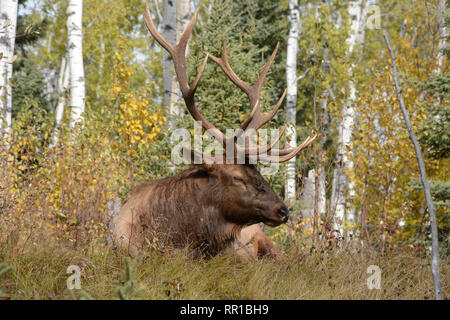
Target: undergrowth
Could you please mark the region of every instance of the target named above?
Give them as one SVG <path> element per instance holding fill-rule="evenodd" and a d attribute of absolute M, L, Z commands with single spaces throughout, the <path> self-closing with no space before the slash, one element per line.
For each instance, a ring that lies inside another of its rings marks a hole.
<path fill-rule="evenodd" d="M 5 242 L 0 245 L 0 264 L 6 271 L 0 273 L 0 291 L 2 299 L 433 299 L 433 288 L 429 260 L 411 255 L 410 251 L 401 248 L 391 249 L 382 254 L 377 251 L 348 246 L 344 247 L 299 249 L 294 247 L 288 248 L 281 262 L 269 259 L 247 261 L 228 255 L 221 255 L 208 259 L 192 259 L 187 252 L 162 252 L 151 250 L 131 259 L 126 253 L 95 241 L 88 245 L 76 248 L 58 243 L 53 243 L 43 240 L 39 243 L 27 243 L 20 241 L 15 244 Z M 72 265 L 79 266 L 81 273 L 81 288 L 69 290 L 67 286 L 67 268 Z M 368 289 L 367 280 L 372 274 L 366 272 L 370 265 L 377 265 L 381 271 L 380 289 Z M 445 297 L 449 296 L 449 263 L 444 259 L 441 263 L 442 286 Z"/>

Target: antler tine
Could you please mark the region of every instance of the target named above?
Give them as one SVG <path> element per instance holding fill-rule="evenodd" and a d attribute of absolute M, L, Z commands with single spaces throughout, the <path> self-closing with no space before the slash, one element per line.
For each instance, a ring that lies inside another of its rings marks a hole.
<path fill-rule="evenodd" d="M 273 110 L 269 114 L 265 115 L 262 114 L 259 107 L 255 107 L 247 119 L 242 125 L 243 128 L 247 129 L 250 123 L 253 119 L 257 119 L 255 126 L 256 130 L 261 127 L 266 123 L 271 120 L 278 111 L 286 95 L 286 89 Z M 281 138 L 285 131 L 285 127 L 284 126 L 279 136 L 269 145 L 262 147 L 258 148 L 257 154 L 265 153 L 271 150 L 273 147 Z M 246 155 L 251 154 L 255 154 L 255 148 L 251 149 L 247 148 L 244 150 Z M 257 113 L 257 117 L 255 118 L 254 117 Z"/>
<path fill-rule="evenodd" d="M 151 17 L 149 6 L 147 0 L 145 4 L 145 9 L 143 13 L 144 17 L 145 23 L 148 29 L 157 42 L 162 46 L 172 55 L 174 54 L 175 48 L 160 34 L 155 26 Z"/>
<path fill-rule="evenodd" d="M 203 152 L 199 152 L 188 147 L 183 146 L 182 148 L 183 152 L 184 150 L 187 151 L 189 158 L 186 158 L 186 156 L 184 152 L 183 153 L 183 157 L 191 163 L 195 163 L 195 161 L 196 157 L 200 157 L 204 163 L 209 164 L 217 163 L 216 162 L 216 156 L 212 157 L 212 156 Z"/>
<path fill-rule="evenodd" d="M 268 71 L 270 68 L 275 58 L 279 47 L 279 43 L 277 43 L 276 47 L 273 52 L 270 58 L 264 67 L 255 84 L 255 89 L 256 87 L 259 94 L 266 76 Z"/>
<path fill-rule="evenodd" d="M 251 102 L 255 102 L 254 95 L 252 91 L 252 87 L 242 80 L 237 75 L 232 69 L 228 62 L 226 40 L 223 44 L 222 54 L 221 58 L 217 58 L 209 53 L 206 53 L 210 58 L 212 60 L 220 67 L 232 82 L 248 95 Z M 257 101 L 257 96 L 256 99 Z"/>
<path fill-rule="evenodd" d="M 226 40 L 223 44 L 222 55 L 220 59 L 208 53 L 211 59 L 222 69 L 229 79 L 247 95 L 249 99 L 251 111 L 252 111 L 248 118 L 241 127 L 242 131 L 238 131 L 238 134 L 233 138 L 237 139 L 247 128 L 247 126 L 257 111 L 256 107 L 259 103 L 259 91 L 255 90 L 255 86 L 252 86 L 241 80 L 237 74 L 233 70 L 229 64 L 227 55 L 227 51 Z"/>
<path fill-rule="evenodd" d="M 260 95 L 261 89 L 268 71 L 274 60 L 279 47 L 278 43 L 270 58 L 265 65 L 254 85 L 252 86 L 241 80 L 237 74 L 233 70 L 229 64 L 227 54 L 227 50 L 226 41 L 224 41 L 221 59 L 209 54 L 211 59 L 221 68 L 231 81 L 243 91 L 245 92 L 248 97 L 250 102 L 251 112 L 248 118 L 243 123 L 241 126 L 242 131 L 239 131 L 235 138 L 237 138 L 248 128 L 252 128 L 256 130 L 272 119 L 280 107 L 286 94 L 284 92 L 283 95 L 275 107 L 270 114 L 264 116 L 261 112 Z"/>
<path fill-rule="evenodd" d="M 178 45 L 177 43 L 177 47 L 181 49 L 184 53 L 187 46 L 187 44 L 191 35 L 197 19 L 199 11 L 199 8 L 197 8 L 194 13 L 193 17 L 187 26 L 180 39 Z"/>
<path fill-rule="evenodd" d="M 253 117 L 252 117 L 247 125 L 248 128 L 252 128 L 256 130 L 262 127 L 266 123 L 272 119 L 277 112 L 281 105 L 284 99 L 286 94 L 286 89 L 282 96 L 279 100 L 275 108 L 267 115 L 263 115 L 261 111 L 261 105 L 259 102 L 255 107 L 256 111 Z M 257 91 L 258 96 L 261 90 L 266 76 L 276 56 L 279 47 L 279 43 L 277 43 L 276 47 L 273 52 L 270 58 L 264 67 L 253 88 Z"/>
<path fill-rule="evenodd" d="M 204 72 L 206 65 L 208 61 L 209 55 L 206 55 L 206 56 L 195 79 L 191 87 L 192 92 L 195 93 L 198 86 L 200 80 Z"/>
<path fill-rule="evenodd" d="M 286 88 L 283 93 L 275 107 L 269 114 L 265 115 L 261 113 L 259 101 L 258 102 L 257 107 L 254 108 L 252 112 L 250 117 L 243 123 L 242 127 L 245 128 L 252 128 L 256 130 L 260 128 L 272 119 L 278 111 L 281 106 L 281 105 L 285 98 L 287 92 Z"/>
<path fill-rule="evenodd" d="M 302 144 L 294 148 L 280 150 L 276 149 L 271 150 L 269 154 L 270 155 L 260 155 L 259 158 L 261 160 L 274 163 L 280 163 L 288 161 L 298 154 L 301 151 L 306 148 L 316 139 L 317 135 L 316 133 L 312 138 L 308 137 Z"/>
<path fill-rule="evenodd" d="M 279 134 L 271 143 L 264 146 L 263 147 L 259 146 L 254 148 L 251 148 L 247 146 L 246 147 L 242 149 L 241 147 L 237 146 L 238 153 L 244 151 L 245 155 L 258 155 L 266 153 L 270 151 L 281 138 L 285 132 L 286 128 L 284 125 Z"/>

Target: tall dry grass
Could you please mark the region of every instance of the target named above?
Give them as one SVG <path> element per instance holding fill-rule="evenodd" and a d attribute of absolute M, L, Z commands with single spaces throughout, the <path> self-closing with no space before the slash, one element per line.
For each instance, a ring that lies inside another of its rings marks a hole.
<path fill-rule="evenodd" d="M 429 259 L 412 255 L 410 251 L 399 248 L 389 250 L 383 254 L 369 249 L 360 249 L 346 245 L 328 250 L 318 249 L 302 250 L 291 248 L 287 250 L 282 262 L 266 259 L 247 261 L 228 255 L 220 255 L 210 259 L 192 259 L 187 252 L 162 252 L 150 249 L 143 254 L 131 260 L 131 279 L 135 284 L 135 289 L 142 289 L 132 298 L 139 299 L 433 299 L 433 287 Z M 3 292 L 3 298 L 14 299 L 72 299 L 76 298 L 119 299 L 119 288 L 127 285 L 122 275 L 126 272 L 128 255 L 98 241 L 76 248 L 46 241 L 34 242 L 21 240 L 16 242 L 1 242 L 0 247 L 0 262 L 11 269 L 0 277 L 0 287 Z M 81 290 L 67 290 L 67 269 L 71 264 L 81 267 Z M 381 288 L 369 290 L 367 280 L 371 275 L 366 272 L 370 265 L 377 265 L 381 271 Z M 449 296 L 450 282 L 448 261 L 441 261 L 442 286 L 445 297 Z"/>

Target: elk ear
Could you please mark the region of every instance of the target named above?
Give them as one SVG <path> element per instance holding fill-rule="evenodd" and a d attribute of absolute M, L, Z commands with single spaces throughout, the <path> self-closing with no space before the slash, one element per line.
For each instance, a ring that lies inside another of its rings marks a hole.
<path fill-rule="evenodd" d="M 209 176 L 214 177 L 222 177 L 222 178 L 226 176 L 225 172 L 227 171 L 225 170 L 223 170 L 223 166 L 216 164 L 209 164 L 203 163 L 205 164 L 202 164 L 203 169 L 206 171 Z"/>
<path fill-rule="evenodd" d="M 203 168 L 209 173 L 213 173 L 217 171 L 217 165 L 215 164 L 208 164 L 204 163 L 203 165 L 202 163 Z"/>

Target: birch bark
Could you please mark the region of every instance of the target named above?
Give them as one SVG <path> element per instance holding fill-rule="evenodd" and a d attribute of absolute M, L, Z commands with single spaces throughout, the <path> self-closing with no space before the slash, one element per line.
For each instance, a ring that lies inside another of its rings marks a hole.
<path fill-rule="evenodd" d="M 57 104 L 55 112 L 55 125 L 52 136 L 52 144 L 55 145 L 57 144 L 59 137 L 59 131 L 63 116 L 66 103 L 67 93 L 69 82 L 70 74 L 70 70 L 69 65 L 65 56 L 61 60 L 60 73 L 59 73 L 57 93 Z"/>
<path fill-rule="evenodd" d="M 164 96 L 163 102 L 165 107 L 165 111 L 169 128 L 173 128 L 173 121 L 172 117 L 173 109 L 173 101 L 176 101 L 175 97 L 177 85 L 172 62 L 170 55 L 164 49 L 163 54 L 163 74 Z M 170 44 L 175 44 L 177 39 L 177 6 L 175 0 L 164 0 L 163 11 L 162 35 Z"/>
<path fill-rule="evenodd" d="M 175 76 L 172 79 L 172 86 L 170 98 L 169 113 L 169 125 L 173 130 L 175 125 L 175 119 L 183 113 L 183 108 L 179 106 L 181 106 L 184 104 L 180 88 Z M 189 22 L 190 14 L 190 0 L 178 0 L 176 8 L 176 41 L 178 42 L 180 39 Z M 190 47 L 187 45 L 186 52 L 186 56 Z"/>
<path fill-rule="evenodd" d="M 439 0 L 438 7 L 438 13 L 440 16 L 438 21 L 439 25 L 439 38 L 438 49 L 437 66 L 435 71 L 436 73 L 440 73 L 441 72 L 445 57 L 445 55 L 444 51 L 447 47 L 447 43 L 448 31 L 445 24 L 445 19 L 443 15 L 446 11 L 447 7 L 447 0 Z"/>
<path fill-rule="evenodd" d="M 297 91 L 297 78 L 296 74 L 297 68 L 298 39 L 299 27 L 299 18 L 298 0 L 289 0 L 289 14 L 290 28 L 287 47 L 287 59 L 286 68 L 287 84 L 286 107 L 286 119 L 287 127 L 286 134 L 290 148 L 296 146 L 296 113 Z M 295 200 L 296 194 L 296 156 L 287 162 L 286 169 L 285 197 L 287 201 Z"/>
<path fill-rule="evenodd" d="M 10 82 L 13 70 L 13 62 L 15 41 L 17 22 L 18 0 L 0 0 L 0 54 L 2 54 L 2 58 L 0 58 L 0 117 L 4 117 L 5 124 L 0 120 L 0 134 L 9 133 L 12 123 L 12 89 Z"/>
<path fill-rule="evenodd" d="M 70 99 L 69 104 L 71 107 L 71 116 L 70 127 L 73 128 L 78 123 L 82 121 L 82 115 L 85 110 L 85 78 L 82 47 L 82 24 L 83 0 L 70 0 L 67 11 L 68 17 L 67 25 L 68 31 L 68 50 L 70 74 L 69 80 L 70 94 Z"/>
<path fill-rule="evenodd" d="M 353 166 L 353 162 L 349 156 L 352 149 L 352 135 L 355 116 L 356 90 L 354 81 L 350 79 L 349 86 L 349 95 L 343 106 L 342 117 L 339 127 L 339 140 L 338 151 L 336 159 L 336 165 L 333 176 L 331 204 L 331 212 L 334 216 L 334 223 L 335 229 L 342 231 L 342 223 L 346 220 L 352 223 L 355 219 L 354 209 L 351 203 L 351 199 L 355 196 L 355 187 L 351 180 L 348 179 L 346 172 L 352 170 Z M 349 14 L 352 20 L 350 35 L 347 40 L 348 50 L 350 56 L 354 51 L 356 46 L 363 44 L 365 33 L 365 21 L 369 2 L 362 0 L 356 0 L 349 3 Z M 352 79 L 353 73 L 354 64 L 351 63 L 349 73 Z"/>

